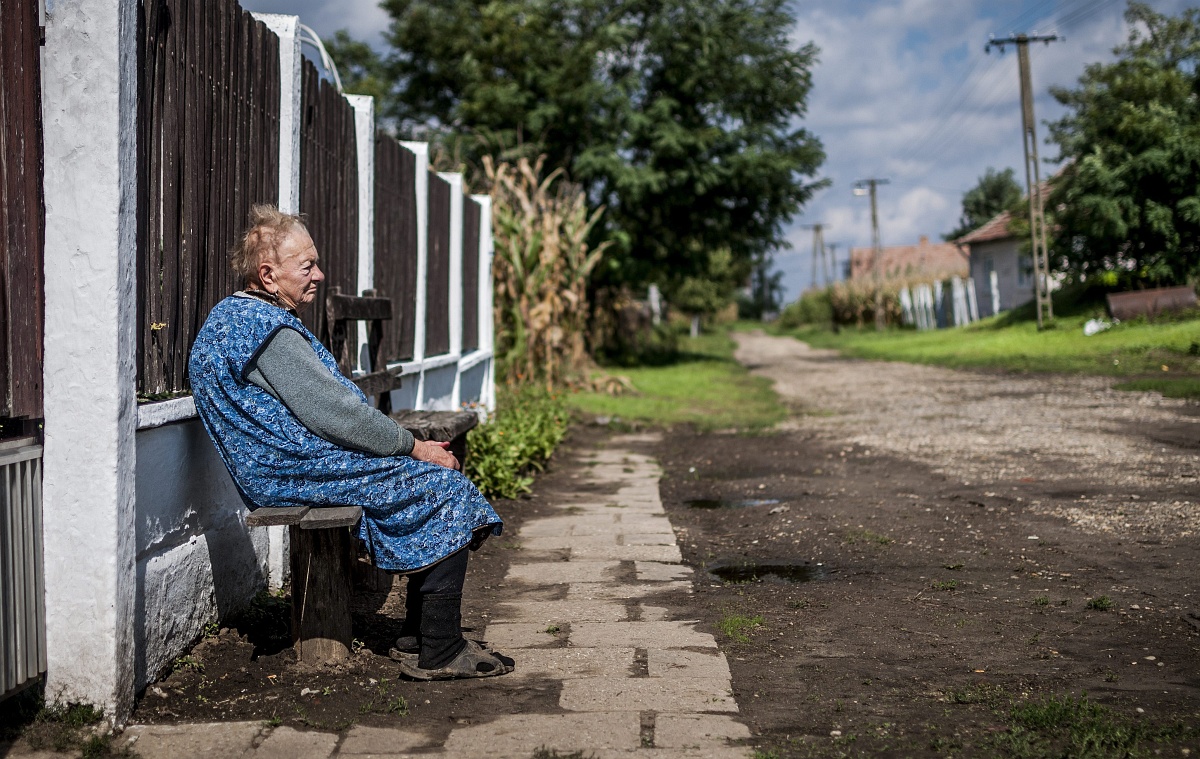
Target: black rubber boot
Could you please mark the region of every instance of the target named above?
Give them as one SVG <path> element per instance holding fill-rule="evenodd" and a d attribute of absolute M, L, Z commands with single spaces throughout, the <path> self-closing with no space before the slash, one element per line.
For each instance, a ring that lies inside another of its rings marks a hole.
<path fill-rule="evenodd" d="M 410 576 L 407 581 L 405 592 L 405 617 L 394 645 L 395 649 L 404 654 L 418 654 L 420 645 L 420 631 L 422 594 L 419 586 L 421 578 Z"/>
<path fill-rule="evenodd" d="M 418 667 L 423 670 L 436 670 L 446 667 L 466 646 L 466 642 L 461 633 L 461 593 L 436 594 L 431 593 L 422 595 L 420 627 L 420 652 Z"/>

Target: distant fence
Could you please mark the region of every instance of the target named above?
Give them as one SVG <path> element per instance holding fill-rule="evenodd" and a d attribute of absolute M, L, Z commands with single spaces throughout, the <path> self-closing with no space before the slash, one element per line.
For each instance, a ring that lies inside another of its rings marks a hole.
<path fill-rule="evenodd" d="M 143 402 L 188 395 L 187 358 L 196 334 L 213 305 L 240 287 L 228 266 L 228 255 L 254 203 L 276 203 L 288 195 L 288 176 L 317 249 L 325 279 L 312 306 L 301 315 L 307 327 L 324 340 L 324 294 L 331 285 L 353 294 L 365 283 L 394 300 L 393 320 L 385 327 L 385 355 L 414 378 L 415 388 L 402 394 L 397 406 L 438 407 L 490 399 L 490 363 L 484 364 L 486 380 L 475 367 L 491 358 L 490 322 L 480 305 L 490 301 L 490 272 L 481 268 L 481 247 L 491 245 L 481 226 L 485 217 L 480 202 L 455 192 L 462 182 L 428 171 L 427 153 L 369 128 L 374 144 L 360 145 L 363 115 L 305 59 L 297 60 L 299 100 L 287 98 L 288 72 L 280 71 L 280 37 L 263 21 L 241 10 L 235 1 L 146 0 L 140 7 L 138 42 L 138 395 Z M 297 141 L 298 164 L 288 174 L 288 146 Z M 455 372 L 474 371 L 465 395 Z M 360 207 L 372 195 L 374 208 Z M 285 124 L 299 124 L 290 136 Z"/>
<path fill-rule="evenodd" d="M 278 198 L 280 79 L 278 38 L 232 0 L 148 0 L 139 6 L 138 179 L 138 394 L 150 398 L 181 394 L 189 389 L 186 374 L 188 353 L 196 334 L 212 307 L 239 284 L 228 266 L 229 252 L 246 220 L 250 205 Z"/>
<path fill-rule="evenodd" d="M 0 219 L 0 418 L 38 418 L 42 416 L 43 356 L 43 210 L 41 174 L 42 150 L 38 0 L 3 0 L 3 21 L 0 25 Z"/>
<path fill-rule="evenodd" d="M 953 277 L 947 280 L 919 284 L 912 287 L 902 287 L 899 293 L 903 324 L 922 330 L 964 326 L 980 319 L 974 280 Z"/>

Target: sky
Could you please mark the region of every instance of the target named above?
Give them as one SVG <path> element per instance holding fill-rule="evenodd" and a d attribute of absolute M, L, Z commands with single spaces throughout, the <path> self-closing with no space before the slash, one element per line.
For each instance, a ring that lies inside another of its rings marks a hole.
<path fill-rule="evenodd" d="M 776 268 L 782 272 L 786 300 L 791 301 L 810 285 L 812 233 L 802 225 L 823 223 L 825 243 L 836 243 L 838 260 L 845 261 L 849 247 L 871 245 L 869 198 L 853 196 L 854 182 L 872 177 L 890 180 L 877 194 L 882 245 L 915 244 L 923 234 L 935 241 L 958 225 L 962 196 L 988 168 L 1013 168 L 1021 184 L 1024 180 L 1016 51 L 984 53 L 987 40 L 1019 33 L 1058 34 L 1062 40 L 1030 47 L 1041 158 L 1053 159 L 1055 147 L 1044 143 L 1048 131 L 1042 122 L 1062 117 L 1064 111 L 1048 93 L 1050 86 L 1073 86 L 1088 63 L 1113 60 L 1112 49 L 1127 38 L 1123 0 L 796 0 L 793 45 L 814 42 L 821 51 L 803 125 L 822 140 L 827 158 L 818 175 L 832 182 L 802 210 L 785 232 L 792 247 L 775 254 Z M 389 19 L 373 0 L 241 0 L 248 10 L 294 14 L 324 38 L 341 28 L 379 47 Z M 1195 0 L 1149 0 L 1158 12 L 1174 14 L 1196 4 Z M 1043 164 L 1043 175 L 1054 171 L 1054 164 Z"/>

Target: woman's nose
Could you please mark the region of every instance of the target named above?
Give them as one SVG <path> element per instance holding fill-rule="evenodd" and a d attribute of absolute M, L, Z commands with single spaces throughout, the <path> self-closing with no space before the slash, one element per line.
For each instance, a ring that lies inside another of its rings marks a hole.
<path fill-rule="evenodd" d="M 312 276 L 312 281 L 319 283 L 325 279 L 325 275 L 319 266 L 314 266 Z"/>

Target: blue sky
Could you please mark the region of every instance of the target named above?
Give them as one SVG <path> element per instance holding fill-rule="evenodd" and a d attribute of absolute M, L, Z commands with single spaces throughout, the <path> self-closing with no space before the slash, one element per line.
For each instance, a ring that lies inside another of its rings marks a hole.
<path fill-rule="evenodd" d="M 775 256 L 790 301 L 808 286 L 811 266 L 811 233 L 800 225 L 823 222 L 826 242 L 838 243 L 837 257 L 843 261 L 850 246 L 870 245 L 870 216 L 868 199 L 851 195 L 854 181 L 870 177 L 888 178 L 892 182 L 878 191 L 882 244 L 913 244 L 924 234 L 935 240 L 957 225 L 962 195 L 988 167 L 1013 168 L 1024 182 L 1016 53 L 983 52 L 990 35 L 1003 38 L 1015 32 L 1058 33 L 1065 40 L 1031 49 L 1038 122 L 1059 118 L 1063 112 L 1046 91 L 1052 85 L 1072 86 L 1088 63 L 1112 59 L 1112 48 L 1125 40 L 1124 0 L 829 0 L 795 3 L 795 45 L 813 41 L 821 50 L 805 125 L 823 140 L 828 158 L 820 173 L 833 183 L 809 204 L 786 233 L 794 247 Z M 356 37 L 379 45 L 389 17 L 371 0 L 241 0 L 248 10 L 294 14 L 323 37 L 345 27 Z M 1149 0 L 1157 11 L 1174 14 L 1196 3 L 1185 0 Z M 1054 157 L 1054 147 L 1041 145 L 1043 158 Z M 1044 140 L 1047 130 L 1039 122 L 1039 138 Z"/>

